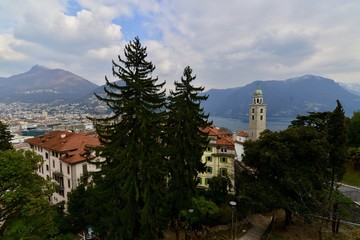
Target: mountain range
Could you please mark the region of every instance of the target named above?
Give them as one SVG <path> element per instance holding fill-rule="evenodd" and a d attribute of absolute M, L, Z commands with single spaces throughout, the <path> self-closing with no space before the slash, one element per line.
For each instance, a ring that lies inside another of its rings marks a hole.
<path fill-rule="evenodd" d="M 211 89 L 205 92 L 209 96 L 208 100 L 202 103 L 206 113 L 209 113 L 214 116 L 219 116 L 236 118 L 247 115 L 254 91 L 259 87 L 263 92 L 264 101 L 267 105 L 267 112 L 268 116 L 278 116 L 291 117 L 313 111 L 331 111 L 335 108 L 337 99 L 339 99 L 348 115 L 360 110 L 360 93 L 355 89 L 360 89 L 360 84 L 346 85 L 337 83 L 331 79 L 310 75 L 303 76 L 284 80 L 255 81 L 242 87 L 223 89 Z M 42 103 L 54 102 L 59 103 L 79 102 L 93 106 L 94 102 L 93 96 L 95 92 L 99 94 L 103 93 L 104 86 L 99 86 L 83 78 L 68 71 L 60 69 L 51 69 L 41 66 L 35 64 L 29 71 L 6 78 L 0 76 L 0 102 L 6 103 L 15 102 Z"/>
<path fill-rule="evenodd" d="M 79 76 L 67 71 L 60 69 L 51 69 L 38 65 L 34 65 L 29 71 L 6 78 L 0 78 L 0 101 L 5 103 L 14 102 L 44 103 L 51 102 L 67 102 L 82 99 L 99 86 Z"/>
<path fill-rule="evenodd" d="M 238 118 L 248 114 L 249 105 L 252 100 L 252 95 L 257 88 L 261 89 L 263 93 L 264 103 L 267 104 L 267 116 L 283 116 L 290 117 L 309 112 L 313 112 L 332 111 L 336 105 L 336 100 L 340 100 L 347 115 L 352 115 L 353 111 L 360 111 L 360 96 L 350 92 L 331 79 L 310 75 L 293 78 L 285 80 L 278 80 L 256 81 L 242 87 L 226 89 L 212 89 L 206 92 L 209 96 L 208 100 L 202 104 L 204 109 L 212 115 Z"/>

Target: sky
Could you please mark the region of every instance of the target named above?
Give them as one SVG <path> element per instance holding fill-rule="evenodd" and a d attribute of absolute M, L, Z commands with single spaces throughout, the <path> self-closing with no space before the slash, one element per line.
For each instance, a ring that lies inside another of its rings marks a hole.
<path fill-rule="evenodd" d="M 0 77 L 7 77 L 28 71 L 32 66 L 37 64 L 50 68 L 58 68 L 70 71 L 100 85 L 105 83 L 105 75 L 112 81 L 112 60 L 117 61 L 119 55 L 123 57 L 124 45 L 138 36 L 143 46 L 147 47 L 148 58 L 156 67 L 154 74 L 161 82 L 166 80 L 166 89 L 173 88 L 173 81 L 179 81 L 185 67 L 190 66 L 196 76 L 195 85 L 205 87 L 205 89 L 239 87 L 257 80 L 279 80 L 311 74 L 333 79 L 337 82 L 350 83 L 360 83 L 360 0 L 354 0 L 224 0 L 55 0 L 0 0 Z"/>

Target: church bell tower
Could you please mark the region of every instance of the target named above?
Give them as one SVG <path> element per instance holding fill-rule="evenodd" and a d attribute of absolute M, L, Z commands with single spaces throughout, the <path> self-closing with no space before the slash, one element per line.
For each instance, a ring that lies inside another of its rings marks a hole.
<path fill-rule="evenodd" d="M 253 96 L 253 100 L 251 105 L 250 103 L 249 116 L 249 140 L 253 140 L 254 141 L 258 139 L 260 135 L 260 133 L 266 129 L 266 104 L 264 104 L 263 99 L 263 95 L 261 89 L 257 88 L 254 93 Z"/>

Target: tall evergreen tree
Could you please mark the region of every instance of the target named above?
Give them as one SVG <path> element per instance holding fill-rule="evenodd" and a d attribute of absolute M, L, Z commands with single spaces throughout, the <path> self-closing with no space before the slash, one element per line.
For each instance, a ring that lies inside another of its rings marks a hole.
<path fill-rule="evenodd" d="M 168 186 L 170 205 L 170 209 L 175 216 L 178 216 L 179 211 L 184 208 L 189 206 L 197 185 L 197 174 L 204 171 L 205 167 L 201 160 L 202 155 L 208 142 L 208 134 L 203 132 L 202 129 L 212 124 L 208 120 L 208 115 L 205 115 L 203 109 L 200 105 L 202 100 L 203 102 L 209 97 L 201 94 L 205 87 L 197 87 L 193 86 L 193 82 L 197 76 L 192 76 L 192 70 L 189 66 L 184 69 L 184 72 L 180 82 L 175 82 L 175 91 L 170 91 L 169 101 L 167 107 L 167 142 L 169 149 L 169 177 Z"/>
<path fill-rule="evenodd" d="M 352 117 L 349 119 L 348 132 L 348 142 L 349 146 L 354 147 L 360 147 L 360 111 L 355 111 L 357 112 L 354 112 Z"/>
<path fill-rule="evenodd" d="M 95 187 L 104 201 L 105 207 L 102 217 L 101 226 L 94 226 L 108 239 L 156 239 L 161 235 L 165 222 L 163 216 L 165 199 L 166 177 L 166 165 L 162 139 L 164 120 L 165 92 L 162 88 L 164 83 L 157 84 L 158 79 L 152 76 L 155 66 L 147 60 L 146 48 L 141 45 L 138 37 L 126 45 L 124 50 L 125 58 L 118 57 L 119 64 L 113 61 L 113 75 L 123 81 L 123 85 L 109 82 L 106 77 L 105 96 L 96 95 L 99 100 L 107 104 L 113 112 L 113 116 L 97 119 L 93 119 L 103 147 L 98 149 L 106 159 L 101 165 L 100 175 L 94 177 Z"/>
<path fill-rule="evenodd" d="M 3 151 L 11 149 L 13 149 L 11 142 L 12 136 L 8 129 L 8 125 L 0 121 L 0 152 Z"/>
<path fill-rule="evenodd" d="M 330 168 L 332 172 L 331 179 L 331 186 L 333 189 L 335 181 L 341 181 L 346 171 L 346 167 L 345 165 L 347 157 L 347 132 L 346 119 L 344 111 L 342 106 L 339 100 L 337 100 L 337 105 L 336 107 L 330 116 L 328 123 L 328 140 L 330 148 L 329 154 L 330 162 Z"/>

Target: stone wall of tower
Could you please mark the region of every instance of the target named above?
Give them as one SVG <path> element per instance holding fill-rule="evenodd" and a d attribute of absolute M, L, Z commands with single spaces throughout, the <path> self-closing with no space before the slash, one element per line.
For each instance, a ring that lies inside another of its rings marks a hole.
<path fill-rule="evenodd" d="M 258 139 L 262 131 L 266 130 L 266 104 L 263 103 L 263 99 L 261 90 L 257 89 L 253 97 L 253 101 L 250 105 L 249 112 L 249 140 L 253 140 L 254 141 Z"/>

